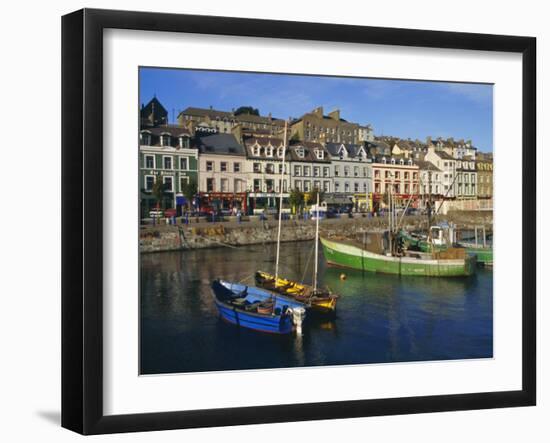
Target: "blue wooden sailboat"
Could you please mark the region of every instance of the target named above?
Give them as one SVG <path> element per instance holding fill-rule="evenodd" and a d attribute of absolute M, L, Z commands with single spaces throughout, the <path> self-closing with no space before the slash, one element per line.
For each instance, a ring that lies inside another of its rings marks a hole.
<path fill-rule="evenodd" d="M 302 324 L 305 317 L 305 309 L 303 304 L 292 299 L 271 293 L 255 287 L 219 280 L 215 280 L 212 284 L 212 291 L 217 308 L 222 319 L 239 326 L 264 332 L 283 334 L 291 333 L 294 327 L 300 332 Z"/>

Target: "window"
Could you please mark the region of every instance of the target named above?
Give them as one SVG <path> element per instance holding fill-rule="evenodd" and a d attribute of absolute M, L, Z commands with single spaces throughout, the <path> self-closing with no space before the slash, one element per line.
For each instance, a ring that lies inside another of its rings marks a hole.
<path fill-rule="evenodd" d="M 390 171 L 385 171 L 385 179 L 389 179 L 390 177 Z"/>
<path fill-rule="evenodd" d="M 278 173 L 281 174 L 283 173 L 283 165 L 281 162 L 278 166 Z"/>
<path fill-rule="evenodd" d="M 180 177 L 180 191 L 184 192 L 183 191 L 188 183 L 189 181 L 189 177 Z"/>
<path fill-rule="evenodd" d="M 471 182 L 474 183 L 475 181 L 475 174 L 471 174 Z"/>
<path fill-rule="evenodd" d="M 363 184 L 363 191 L 366 192 L 367 192 L 367 184 L 365 181 Z"/>
<path fill-rule="evenodd" d="M 348 177 L 350 172 L 349 170 L 349 166 L 345 166 L 344 169 L 344 176 Z"/>
<path fill-rule="evenodd" d="M 155 178 L 154 176 L 145 176 L 145 189 L 149 191 L 153 189 Z"/>
<path fill-rule="evenodd" d="M 304 176 L 310 176 L 310 167 L 308 166 L 304 166 Z"/>
<path fill-rule="evenodd" d="M 233 164 L 233 168 L 234 172 L 240 172 L 241 170 L 241 164 L 236 162 Z"/>
<path fill-rule="evenodd" d="M 329 175 L 329 167 L 324 167 L 323 170 L 323 175 L 324 177 L 328 177 Z"/>
<path fill-rule="evenodd" d="M 339 175 L 339 166 L 334 166 L 334 173 L 335 177 L 338 177 Z"/>
<path fill-rule="evenodd" d="M 261 164 L 259 163 L 253 163 L 253 172 L 257 173 L 261 173 Z"/>
<path fill-rule="evenodd" d="M 359 176 L 359 168 L 360 167 L 356 166 L 354 168 L 354 176 L 357 177 Z"/>
<path fill-rule="evenodd" d="M 269 174 L 273 174 L 275 172 L 274 167 L 275 166 L 271 163 L 267 163 L 265 168 L 265 172 Z"/>
<path fill-rule="evenodd" d="M 164 169 L 172 169 L 172 157 L 164 157 L 163 159 L 163 163 Z"/>
<path fill-rule="evenodd" d="M 187 137 L 181 136 L 179 138 L 179 144 L 180 148 L 184 148 L 188 147 L 187 145 L 187 141 L 188 141 Z"/>
<path fill-rule="evenodd" d="M 335 182 L 335 192 L 339 192 L 340 184 L 339 182 Z"/>
<path fill-rule="evenodd" d="M 375 193 L 378 193 L 379 195 L 380 191 L 380 183 L 375 183 Z"/>
<path fill-rule="evenodd" d="M 316 166 L 314 167 L 313 168 L 313 173 L 314 177 L 319 177 L 320 173 L 320 168 Z"/>
<path fill-rule="evenodd" d="M 311 186 L 311 182 L 307 181 L 304 181 L 304 191 L 308 192 L 309 190 L 310 192 Z"/>
<path fill-rule="evenodd" d="M 374 171 L 375 173 L 375 179 L 379 179 L 380 177 L 380 170 L 376 170 Z"/>
<path fill-rule="evenodd" d="M 409 179 L 409 172 L 404 172 L 404 179 L 407 180 Z"/>
<path fill-rule="evenodd" d="M 350 190 L 350 186 L 349 182 L 345 182 L 344 189 L 345 192 L 349 192 Z"/>
<path fill-rule="evenodd" d="M 315 151 L 316 157 L 319 159 L 324 159 L 324 151 L 319 149 L 318 149 L 316 150 Z"/>
<path fill-rule="evenodd" d="M 207 161 L 206 164 L 206 171 L 210 171 L 209 172 L 214 170 L 213 162 L 211 161 Z"/>
<path fill-rule="evenodd" d="M 220 171 L 222 172 L 226 172 L 227 170 L 227 162 L 221 162 L 220 165 Z"/>
<path fill-rule="evenodd" d="M 169 176 L 164 176 L 163 178 L 164 190 L 169 192 L 173 192 L 173 177 Z"/>
<path fill-rule="evenodd" d="M 257 145 L 256 144 L 253 148 L 253 155 L 255 156 L 259 156 L 259 146 Z"/>
<path fill-rule="evenodd" d="M 396 179 L 400 179 L 400 171 L 396 171 L 395 173 L 395 177 Z"/>
<path fill-rule="evenodd" d="M 359 192 L 359 183 L 355 182 L 354 185 L 354 192 Z"/>
<path fill-rule="evenodd" d="M 314 189 L 320 190 L 321 189 L 321 185 L 320 181 L 314 181 Z"/>
<path fill-rule="evenodd" d="M 214 192 L 214 178 L 207 178 L 206 180 L 206 184 L 207 192 Z"/>
<path fill-rule="evenodd" d="M 418 173 L 417 172 L 413 172 L 413 180 L 417 180 L 418 177 Z"/>
<path fill-rule="evenodd" d="M 162 135 L 161 136 L 161 145 L 164 146 L 170 146 L 170 136 L 165 134 L 164 134 Z"/>
<path fill-rule="evenodd" d="M 140 136 L 142 145 L 151 145 L 151 135 L 147 133 L 141 133 Z"/>
<path fill-rule="evenodd" d="M 154 155 L 146 155 L 144 159 L 145 161 L 145 167 L 149 169 L 154 169 L 155 167 L 155 159 Z"/>
<path fill-rule="evenodd" d="M 326 192 L 330 192 L 330 181 L 324 181 L 323 184 L 323 191 Z"/>
<path fill-rule="evenodd" d="M 260 192 L 261 190 L 261 180 L 259 179 L 255 179 L 254 178 L 253 185 L 254 192 Z"/>
<path fill-rule="evenodd" d="M 301 158 L 304 158 L 305 154 L 305 152 L 304 148 L 300 147 L 301 148 L 297 148 L 296 151 L 297 156 Z M 309 139 L 309 132 L 308 130 L 308 136 L 307 136 Z"/>
<path fill-rule="evenodd" d="M 180 169 L 183 170 L 187 170 L 188 168 L 188 159 L 185 157 L 180 157 Z"/>
<path fill-rule="evenodd" d="M 302 189 L 302 185 L 301 181 L 297 180 L 294 182 L 296 190 L 300 190 Z"/>
<path fill-rule="evenodd" d="M 294 175 L 296 176 L 300 176 L 301 174 L 301 166 L 295 165 L 294 170 Z"/>

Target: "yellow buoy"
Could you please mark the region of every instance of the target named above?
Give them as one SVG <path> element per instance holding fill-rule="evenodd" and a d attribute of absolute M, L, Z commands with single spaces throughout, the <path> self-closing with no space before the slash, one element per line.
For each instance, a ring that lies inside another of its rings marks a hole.
<path fill-rule="evenodd" d="M 342 273 L 340 275 L 340 280 L 345 280 L 346 278 L 346 274 Z"/>

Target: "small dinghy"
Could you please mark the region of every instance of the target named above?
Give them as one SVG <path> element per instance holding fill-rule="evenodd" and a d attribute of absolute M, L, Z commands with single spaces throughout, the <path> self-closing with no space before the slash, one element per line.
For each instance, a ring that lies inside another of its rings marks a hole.
<path fill-rule="evenodd" d="M 292 332 L 295 327 L 300 334 L 305 316 L 305 309 L 303 304 L 296 301 L 258 288 L 216 279 L 212 284 L 212 291 L 217 308 L 221 317 L 228 322 L 238 326 L 259 331 L 280 334 L 287 334 Z"/>

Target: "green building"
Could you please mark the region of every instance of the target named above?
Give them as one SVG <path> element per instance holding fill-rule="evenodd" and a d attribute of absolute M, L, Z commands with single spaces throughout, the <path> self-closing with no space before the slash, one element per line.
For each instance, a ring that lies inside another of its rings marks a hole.
<path fill-rule="evenodd" d="M 185 194 L 190 185 L 198 183 L 197 167 L 198 157 L 198 150 L 190 147 L 191 135 L 187 129 L 180 126 L 167 125 L 163 126 L 142 126 L 140 132 L 139 162 L 140 218 L 149 218 L 150 211 L 156 209 L 159 203 L 162 210 L 173 208 L 177 210 L 177 215 L 181 214 L 188 201 Z M 155 183 L 161 179 L 164 188 L 162 199 L 158 203 L 154 191 Z"/>

